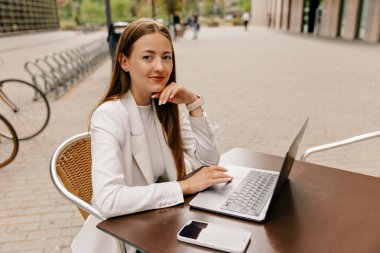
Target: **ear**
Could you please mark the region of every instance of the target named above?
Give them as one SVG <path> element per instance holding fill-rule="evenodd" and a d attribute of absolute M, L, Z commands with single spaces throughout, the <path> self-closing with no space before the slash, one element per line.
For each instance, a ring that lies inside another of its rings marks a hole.
<path fill-rule="evenodd" d="M 123 70 L 124 69 L 128 69 L 128 61 L 127 57 L 123 54 L 121 53 L 118 58 L 118 60 Z"/>

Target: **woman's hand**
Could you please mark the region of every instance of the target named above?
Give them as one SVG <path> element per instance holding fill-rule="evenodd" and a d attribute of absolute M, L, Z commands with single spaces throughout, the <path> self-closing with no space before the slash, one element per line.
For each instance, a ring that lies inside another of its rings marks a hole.
<path fill-rule="evenodd" d="M 213 185 L 221 183 L 225 183 L 231 181 L 232 177 L 226 174 L 227 170 L 225 168 L 218 166 L 212 166 L 210 167 L 204 167 L 198 172 L 189 178 L 183 181 L 179 181 L 182 191 L 184 195 L 193 194 L 203 190 Z"/>
<path fill-rule="evenodd" d="M 159 105 L 168 103 L 169 102 L 177 104 L 189 104 L 193 102 L 198 99 L 198 97 L 184 86 L 180 84 L 173 82 L 165 86 L 165 88 L 160 92 L 152 94 L 152 98 L 158 98 L 159 100 Z"/>

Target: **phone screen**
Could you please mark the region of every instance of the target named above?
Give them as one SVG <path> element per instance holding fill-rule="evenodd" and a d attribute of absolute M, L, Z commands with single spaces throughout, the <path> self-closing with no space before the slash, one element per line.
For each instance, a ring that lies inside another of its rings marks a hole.
<path fill-rule="evenodd" d="M 203 246 L 218 246 L 222 249 L 235 249 L 237 250 L 244 249 L 248 243 L 250 239 L 250 234 L 248 231 L 224 226 L 215 224 L 197 221 L 191 221 L 179 232 L 179 236 L 191 239 Z"/>

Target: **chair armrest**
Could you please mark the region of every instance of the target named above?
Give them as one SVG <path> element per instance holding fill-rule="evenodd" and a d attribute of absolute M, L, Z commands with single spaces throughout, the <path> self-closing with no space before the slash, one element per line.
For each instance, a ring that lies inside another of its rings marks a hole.
<path fill-rule="evenodd" d="M 100 214 L 97 210 L 88 203 L 75 195 L 68 190 L 62 182 L 59 176 L 58 177 L 57 167 L 57 163 L 58 157 L 61 152 L 66 146 L 74 141 L 82 138 L 89 135 L 89 134 L 90 133 L 86 132 L 77 135 L 70 138 L 60 145 L 54 153 L 51 159 L 50 164 L 50 174 L 54 185 L 59 192 L 66 198 L 82 209 L 101 220 L 106 220 Z"/>
<path fill-rule="evenodd" d="M 305 150 L 300 159 L 301 161 L 305 161 L 308 157 L 311 154 L 339 147 L 354 143 L 359 142 L 377 137 L 380 137 L 380 131 L 375 131 L 377 132 L 372 132 L 357 136 L 349 138 L 334 142 L 314 147 Z"/>
<path fill-rule="evenodd" d="M 96 209 L 89 204 L 83 200 L 79 198 L 67 190 L 66 188 L 61 181 L 54 166 L 53 165 L 53 161 L 51 162 L 50 171 L 51 177 L 55 187 L 63 196 L 82 209 L 101 220 L 105 220 Z"/>

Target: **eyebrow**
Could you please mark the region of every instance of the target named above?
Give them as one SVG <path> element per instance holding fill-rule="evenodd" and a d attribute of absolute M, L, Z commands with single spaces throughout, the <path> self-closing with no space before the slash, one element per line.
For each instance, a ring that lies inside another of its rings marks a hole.
<path fill-rule="evenodd" d="M 142 52 L 150 53 L 155 54 L 156 52 L 157 51 L 149 50 L 143 50 Z M 163 54 L 168 54 L 168 53 L 172 54 L 172 51 L 164 51 Z"/>

